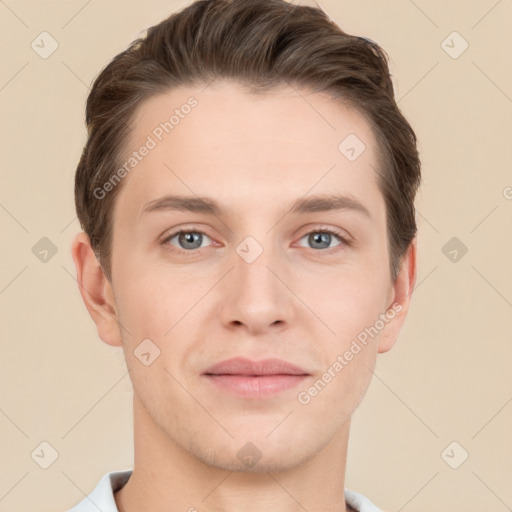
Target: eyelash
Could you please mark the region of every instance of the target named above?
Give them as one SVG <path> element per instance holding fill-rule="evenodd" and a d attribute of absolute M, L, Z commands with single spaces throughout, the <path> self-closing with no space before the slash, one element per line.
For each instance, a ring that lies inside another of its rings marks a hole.
<path fill-rule="evenodd" d="M 328 248 L 322 249 L 306 248 L 311 251 L 318 252 L 328 252 L 340 250 L 343 245 L 348 246 L 352 243 L 339 232 L 331 228 L 318 228 L 307 232 L 301 236 L 300 240 L 309 235 L 314 234 L 328 234 L 333 235 L 339 239 L 340 243 L 336 246 Z M 170 245 L 168 241 L 183 233 L 194 233 L 203 235 L 211 239 L 206 233 L 200 230 L 191 229 L 187 228 L 183 228 L 174 232 L 166 237 L 161 243 L 167 250 L 187 255 L 188 256 L 196 256 L 201 248 L 191 249 L 190 250 L 180 249 Z"/>

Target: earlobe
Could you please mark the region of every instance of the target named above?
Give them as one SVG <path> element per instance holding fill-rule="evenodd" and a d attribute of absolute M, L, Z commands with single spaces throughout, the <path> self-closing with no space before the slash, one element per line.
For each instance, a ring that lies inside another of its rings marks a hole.
<path fill-rule="evenodd" d="M 416 280 L 416 261 L 417 239 L 414 238 L 402 260 L 399 273 L 393 284 L 393 299 L 392 303 L 388 305 L 388 311 L 386 314 L 390 319 L 385 328 L 379 341 L 378 349 L 378 353 L 384 353 L 391 349 L 397 341 L 399 333 L 405 321 Z"/>
<path fill-rule="evenodd" d="M 75 266 L 79 288 L 82 298 L 89 313 L 96 325 L 99 337 L 107 344 L 115 346 L 122 346 L 122 340 L 111 286 L 92 248 L 88 235 L 84 232 L 77 234 L 72 244 L 72 255 Z"/>

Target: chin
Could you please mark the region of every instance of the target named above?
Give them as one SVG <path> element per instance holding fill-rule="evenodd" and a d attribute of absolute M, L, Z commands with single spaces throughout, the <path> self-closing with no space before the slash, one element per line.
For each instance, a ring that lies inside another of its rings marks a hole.
<path fill-rule="evenodd" d="M 315 457 L 328 443 L 329 439 L 324 440 L 317 430 L 317 436 L 313 436 L 309 433 L 298 429 L 283 429 L 279 434 L 272 432 L 269 436 L 269 430 L 259 431 L 254 428 L 250 430 L 232 432 L 234 439 L 218 435 L 200 436 L 201 442 L 197 436 L 194 443 L 183 439 L 183 445 L 189 454 L 208 466 L 231 472 L 259 473 L 287 471 L 304 464 Z M 206 438 L 208 439 L 207 443 L 202 440 Z"/>
<path fill-rule="evenodd" d="M 251 473 L 255 474 L 260 473 L 288 471 L 306 462 L 310 459 L 314 457 L 314 453 L 309 454 L 293 452 L 295 451 L 288 446 L 271 452 L 270 447 L 264 447 L 260 454 L 254 453 L 252 461 L 248 459 L 248 455 L 243 455 L 236 453 L 229 453 L 225 448 L 218 452 L 214 453 L 209 448 L 209 453 L 200 452 L 192 454 L 206 465 L 229 472 L 246 473 Z M 250 448 L 247 452 L 251 452 Z M 293 453 L 293 457 L 289 456 Z"/>

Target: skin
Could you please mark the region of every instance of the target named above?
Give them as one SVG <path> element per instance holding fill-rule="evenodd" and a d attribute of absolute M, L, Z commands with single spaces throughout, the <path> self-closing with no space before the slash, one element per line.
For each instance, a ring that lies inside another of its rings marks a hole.
<path fill-rule="evenodd" d="M 411 244 L 394 282 L 390 276 L 385 203 L 377 184 L 376 140 L 367 122 L 358 112 L 323 94 L 285 87 L 257 96 L 246 93 L 237 83 L 217 80 L 210 87 L 181 87 L 149 99 L 135 115 L 127 153 L 141 146 L 156 127 L 192 95 L 199 103 L 138 165 L 123 181 L 113 211 L 112 280 L 108 282 L 84 232 L 77 235 L 72 250 L 82 297 L 104 343 L 123 348 L 133 387 L 135 459 L 133 475 L 115 498 L 120 512 L 154 510 L 247 511 L 348 511 L 343 496 L 350 417 L 366 393 L 378 353 L 386 352 L 394 345 L 408 310 L 416 272 L 416 240 Z M 212 364 L 240 355 L 255 360 L 276 356 L 308 370 L 309 377 L 297 387 L 260 400 L 236 397 L 212 385 L 202 374 Z M 299 402 L 296 395 L 314 384 L 364 329 L 370 326 L 396 302 L 402 307 L 375 337 L 306 405 Z M 220 215 L 164 209 L 143 214 L 144 206 L 168 194 L 210 197 L 223 208 Z M 295 200 L 319 194 L 337 194 L 357 199 L 369 212 L 369 216 L 350 208 L 295 214 L 288 211 Z M 353 132 L 363 141 L 367 149 L 352 163 L 338 149 L 340 142 Z M 160 356 L 147 367 L 133 354 L 139 343 L 148 338 L 160 349 Z M 264 251 L 249 264 L 235 250 L 248 235 L 254 238 Z M 262 453 L 261 459 L 250 469 L 236 455 L 250 441 Z M 193 249 L 177 236 L 166 241 L 179 228 L 206 234 Z M 308 235 L 332 228 L 351 243 L 344 243 L 334 235 L 323 245 Z"/>

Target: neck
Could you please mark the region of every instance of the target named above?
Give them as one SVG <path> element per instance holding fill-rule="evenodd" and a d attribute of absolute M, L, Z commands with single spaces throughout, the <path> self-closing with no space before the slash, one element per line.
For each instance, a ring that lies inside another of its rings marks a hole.
<path fill-rule="evenodd" d="M 284 470 L 254 471 L 230 471 L 205 463 L 184 449 L 172 439 L 153 421 L 134 394 L 134 426 L 135 456 L 133 473 L 125 486 L 114 495 L 119 512 L 139 512 L 145 510 L 165 510 L 169 512 L 233 512 L 241 510 L 245 512 L 267 512 L 271 509 L 286 512 L 318 512 L 328 510 L 332 512 L 348 512 L 352 510 L 345 504 L 344 495 L 345 472 L 349 425 L 347 420 L 343 430 L 312 458 L 306 462 Z"/>

